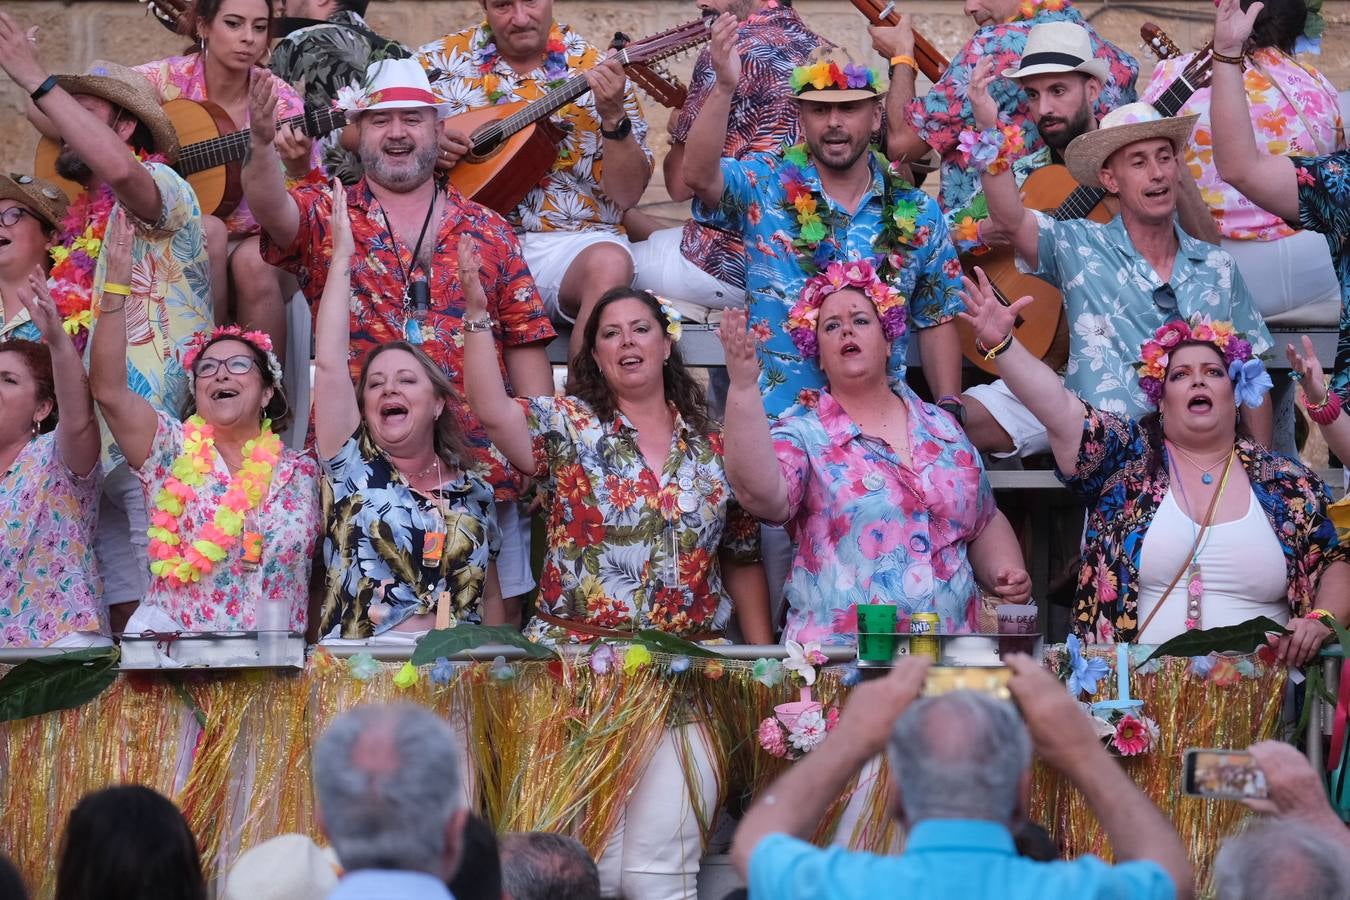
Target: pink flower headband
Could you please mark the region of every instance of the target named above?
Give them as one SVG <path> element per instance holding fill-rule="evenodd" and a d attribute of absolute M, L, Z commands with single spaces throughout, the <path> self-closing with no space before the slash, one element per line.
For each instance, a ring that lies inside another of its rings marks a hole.
<path fill-rule="evenodd" d="M 880 279 L 870 261 L 832 261 L 825 269 L 809 279 L 789 314 L 787 324 L 789 335 L 804 358 L 818 358 L 817 325 L 820 307 L 826 297 L 842 290 L 852 288 L 864 294 L 874 305 L 880 318 L 884 334 L 888 341 L 894 341 L 906 332 L 905 308 L 906 297 Z"/>
<path fill-rule="evenodd" d="M 1179 319 L 1169 321 L 1155 331 L 1153 337 L 1141 346 L 1141 361 L 1136 365 L 1141 389 L 1152 405 L 1157 406 L 1161 397 L 1170 354 L 1176 348 L 1187 343 L 1209 343 L 1219 351 L 1234 383 L 1235 403 L 1252 407 L 1259 406 L 1265 394 L 1273 385 L 1260 360 L 1254 358 L 1250 342 L 1237 335 L 1232 321 L 1211 321 L 1208 317 L 1198 315 L 1189 322 Z"/>
<path fill-rule="evenodd" d="M 283 381 L 282 370 L 274 351 L 271 339 L 264 331 L 245 331 L 235 323 L 218 327 L 209 332 L 204 330 L 196 333 L 189 339 L 188 348 L 184 357 L 184 367 L 187 372 L 190 386 L 195 386 L 195 362 L 205 348 L 218 340 L 231 339 L 247 343 L 263 353 L 266 359 L 268 372 L 271 377 L 273 387 L 280 387 Z"/>

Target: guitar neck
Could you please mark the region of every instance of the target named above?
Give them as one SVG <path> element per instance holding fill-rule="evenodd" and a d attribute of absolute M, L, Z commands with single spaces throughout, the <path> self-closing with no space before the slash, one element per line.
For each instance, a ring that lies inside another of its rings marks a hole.
<path fill-rule="evenodd" d="M 1175 116 L 1196 91 L 1207 85 L 1209 78 L 1209 67 L 1196 68 L 1196 64 L 1201 62 L 1211 54 L 1212 44 L 1208 44 L 1197 53 L 1192 62 L 1191 66 L 1173 81 L 1152 105 L 1165 117 Z"/>
<path fill-rule="evenodd" d="M 937 82 L 949 66 L 949 62 L 924 35 L 914 29 L 913 34 L 915 60 L 920 71 L 933 82 Z M 854 6 L 867 17 L 872 25 L 897 25 L 900 20 L 900 15 L 896 10 L 895 2 L 883 2 L 883 0 L 851 0 Z"/>
<path fill-rule="evenodd" d="M 245 158 L 251 139 L 248 129 L 189 145 L 182 150 L 174 167 L 177 171 L 186 176 L 219 166 L 239 161 Z M 294 126 L 310 137 L 321 136 L 345 124 L 346 114 L 341 110 L 327 109 L 323 110 L 311 110 L 278 121 L 277 127 Z"/>
<path fill-rule="evenodd" d="M 1074 189 L 1064 201 L 1053 211 L 1052 216 L 1056 219 L 1062 221 L 1087 218 L 1090 214 L 1108 194 L 1104 189 L 1079 185 Z"/>
<path fill-rule="evenodd" d="M 552 114 L 591 89 L 584 75 L 575 75 L 537 100 L 531 102 L 516 112 L 495 123 L 493 141 L 511 136 L 535 122 Z"/>

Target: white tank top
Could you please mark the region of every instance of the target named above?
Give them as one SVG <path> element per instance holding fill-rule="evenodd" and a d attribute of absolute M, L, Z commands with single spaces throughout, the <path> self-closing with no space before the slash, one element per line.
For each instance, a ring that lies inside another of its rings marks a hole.
<path fill-rule="evenodd" d="M 1206 532 L 1198 558 L 1204 590 L 1201 605 L 1201 628 L 1209 628 L 1236 624 L 1264 615 L 1284 625 L 1288 620 L 1286 565 L 1283 550 L 1254 494 L 1250 493 L 1249 511 L 1238 520 L 1211 526 Z M 1138 620 L 1142 626 L 1177 573 L 1188 560 L 1199 527 L 1178 506 L 1169 488 L 1143 540 L 1139 573 Z M 1187 574 L 1183 574 L 1144 633 L 1137 638 L 1138 643 L 1159 644 L 1185 631 Z"/>

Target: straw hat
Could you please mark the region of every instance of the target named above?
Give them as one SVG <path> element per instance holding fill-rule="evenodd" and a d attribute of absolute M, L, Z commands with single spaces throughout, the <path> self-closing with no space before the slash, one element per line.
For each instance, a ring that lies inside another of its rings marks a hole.
<path fill-rule="evenodd" d="M 25 174 L 16 174 L 8 176 L 0 176 L 0 198 L 13 200 L 28 208 L 50 227 L 58 229 L 68 209 L 68 199 L 60 189 L 49 182 Z"/>
<path fill-rule="evenodd" d="M 887 91 L 887 86 L 873 69 L 855 63 L 847 53 L 837 48 L 822 46 L 813 51 L 803 65 L 793 68 L 790 81 L 794 99 L 831 103 L 843 103 L 882 97 Z"/>
<path fill-rule="evenodd" d="M 1005 78 L 1015 79 L 1042 74 L 1077 72 L 1093 77 L 1104 83 L 1109 79 L 1109 63 L 1094 56 L 1090 35 L 1080 24 L 1064 21 L 1037 24 L 1030 30 L 1018 68 L 1003 69 L 1002 74 Z"/>
<path fill-rule="evenodd" d="M 1175 150 L 1180 151 L 1190 135 L 1198 116 L 1164 117 L 1148 103 L 1134 102 L 1113 110 L 1100 120 L 1098 129 L 1081 135 L 1073 140 L 1065 151 L 1065 162 L 1071 174 L 1083 186 L 1102 187 L 1099 177 L 1100 170 L 1108 158 L 1118 150 L 1128 145 L 1146 140 L 1161 138 L 1171 142 Z"/>
<path fill-rule="evenodd" d="M 370 64 L 367 71 L 366 87 L 358 92 L 340 91 L 338 105 L 346 110 L 349 121 L 362 113 L 378 110 L 422 108 L 435 109 L 438 119 L 443 119 L 450 114 L 450 104 L 441 100 L 434 94 L 425 69 L 415 59 L 395 59 L 387 58 Z"/>
<path fill-rule="evenodd" d="M 280 835 L 255 846 L 239 856 L 226 877 L 221 895 L 222 900 L 321 900 L 337 887 L 339 880 L 334 858 L 305 835 L 292 833 Z"/>
<path fill-rule="evenodd" d="M 128 67 L 102 60 L 95 60 L 83 75 L 59 75 L 56 80 L 68 93 L 88 95 L 98 97 L 126 110 L 147 126 L 152 135 L 156 151 L 171 164 L 176 160 L 179 150 L 179 140 L 174 126 L 163 110 L 152 85 L 146 78 Z"/>

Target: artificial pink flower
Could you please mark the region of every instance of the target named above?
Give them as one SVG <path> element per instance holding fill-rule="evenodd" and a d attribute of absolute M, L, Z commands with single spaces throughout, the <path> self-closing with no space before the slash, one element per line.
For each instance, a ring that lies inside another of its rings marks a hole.
<path fill-rule="evenodd" d="M 784 739 L 782 728 L 774 717 L 770 717 L 763 720 L 758 727 L 758 739 L 762 748 L 773 756 L 780 758 L 787 756 L 787 749 Z"/>
<path fill-rule="evenodd" d="M 1128 714 L 1123 716 L 1116 725 L 1115 732 L 1112 743 L 1122 756 L 1133 756 L 1148 752 L 1152 744 L 1152 736 L 1144 720 Z"/>

